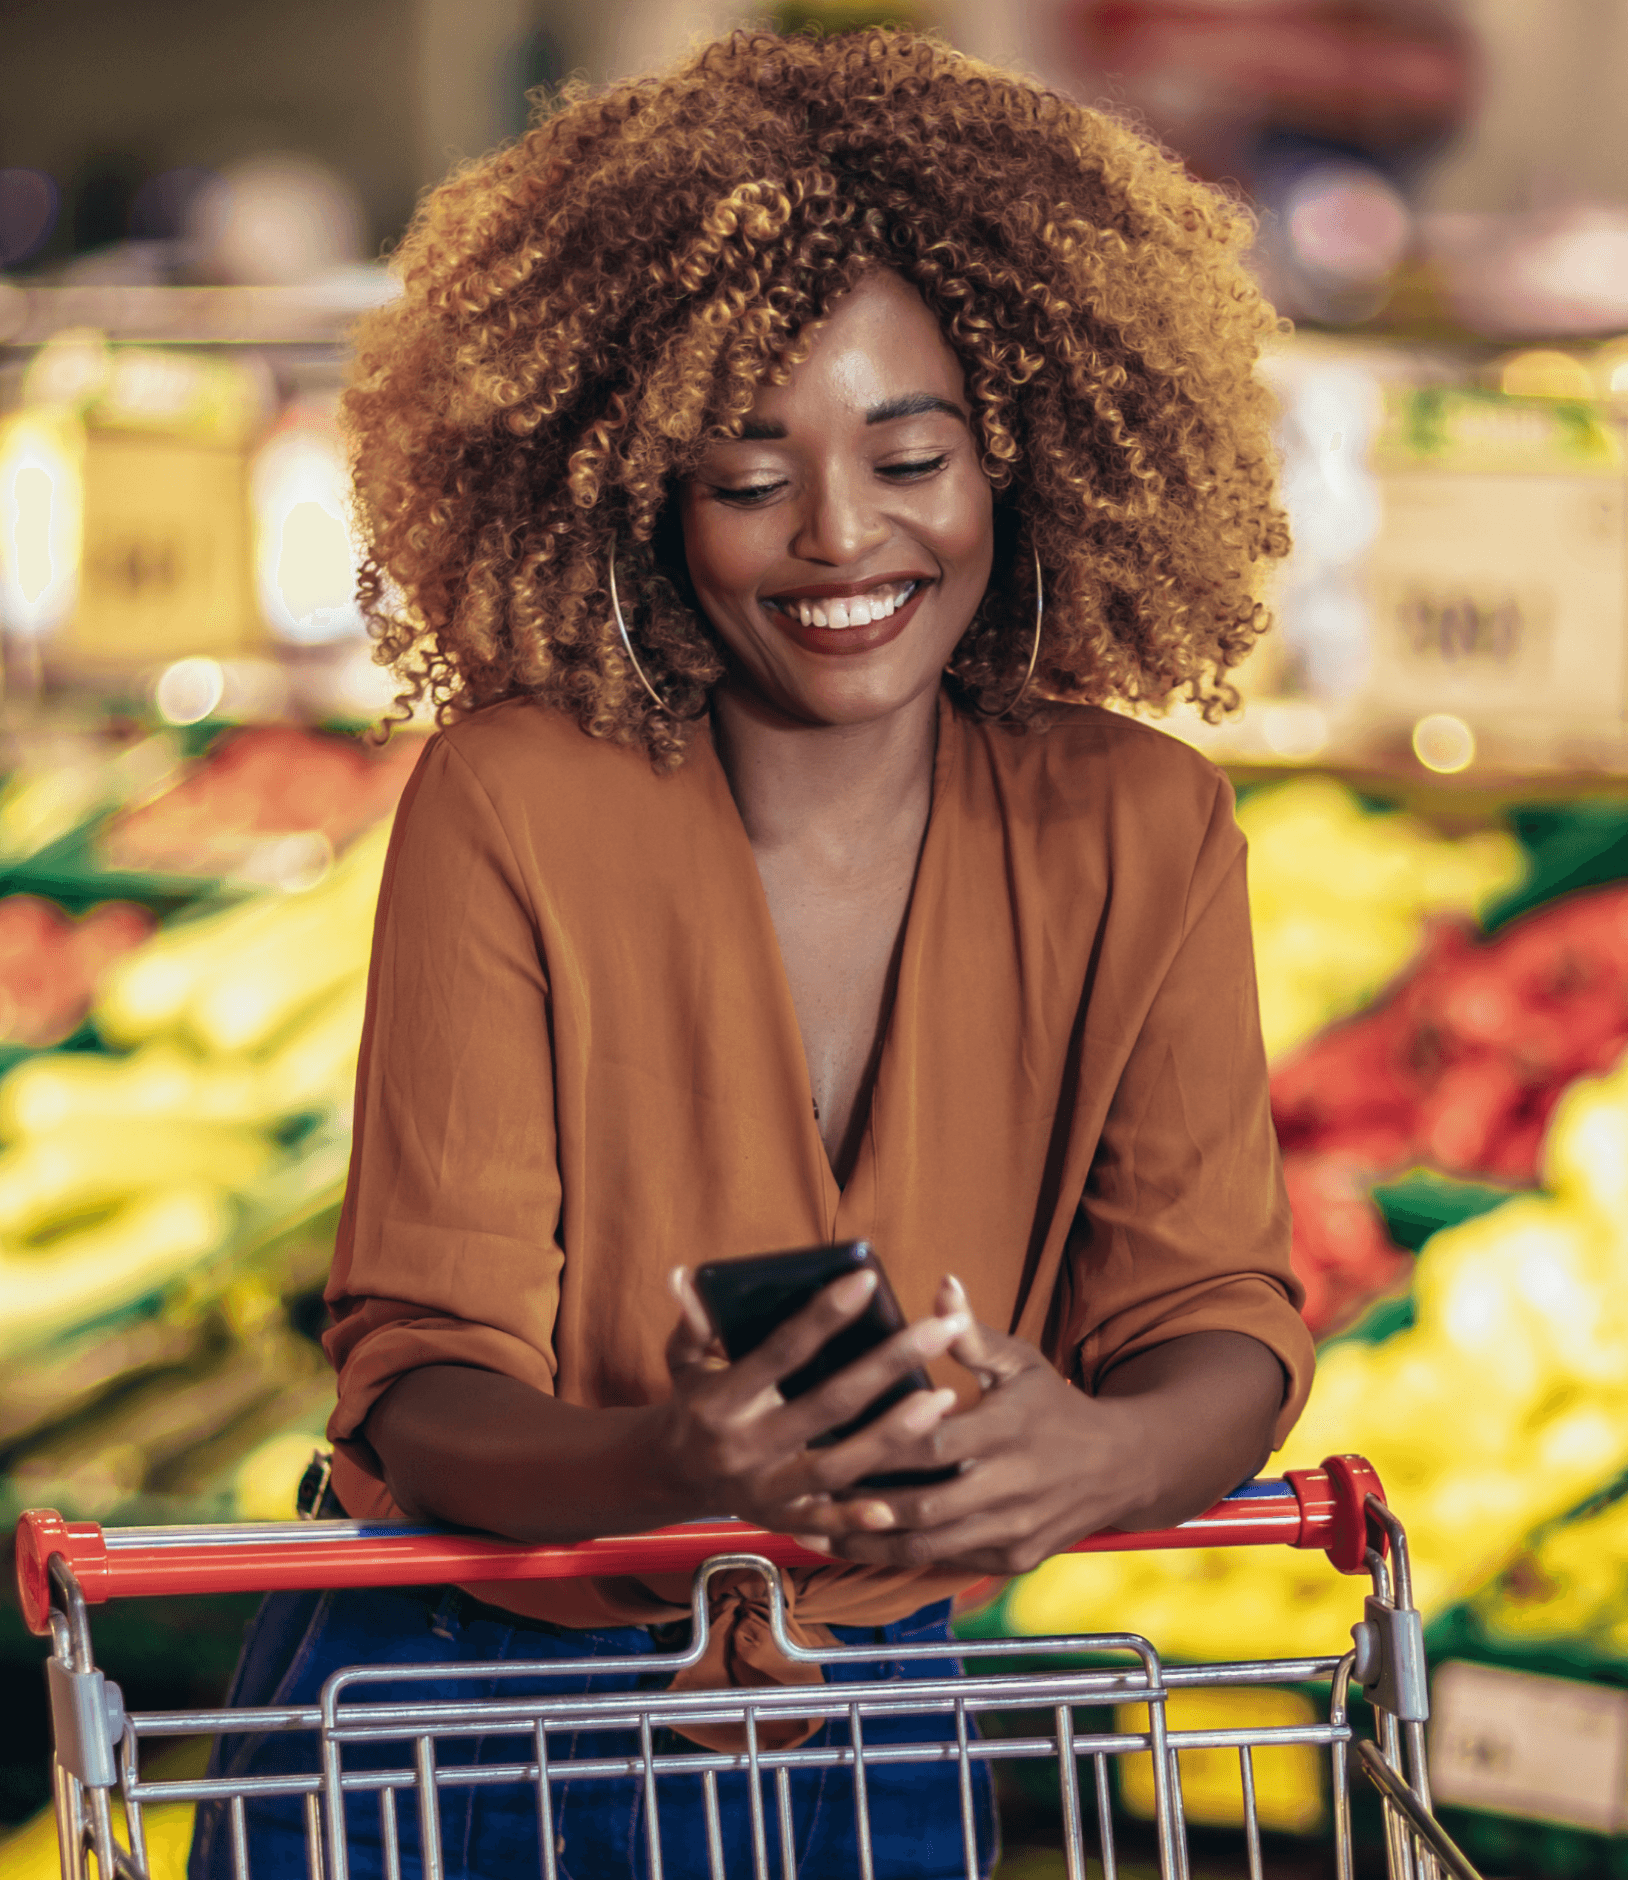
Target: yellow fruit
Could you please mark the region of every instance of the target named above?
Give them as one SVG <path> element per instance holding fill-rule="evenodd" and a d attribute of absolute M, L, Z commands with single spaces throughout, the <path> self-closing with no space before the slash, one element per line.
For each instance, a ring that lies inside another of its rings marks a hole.
<path fill-rule="evenodd" d="M 302 1111 L 347 1108 L 353 1095 L 357 1057 L 366 999 L 365 972 L 332 992 L 264 1062 L 260 1079 L 263 1098 L 271 1114 L 286 1115 Z"/>
<path fill-rule="evenodd" d="M 93 1317 L 112 1314 L 131 1302 L 163 1288 L 220 1247 L 235 1221 L 228 1196 L 205 1183 L 145 1193 L 95 1225 L 63 1234 L 42 1250 L 0 1254 L 0 1296 L 6 1303 L 0 1318 L 0 1354 L 21 1350 Z"/>
<path fill-rule="evenodd" d="M 1451 913 L 1473 915 L 1518 883 L 1525 871 L 1524 855 L 1514 839 L 1495 831 L 1447 841 L 1406 816 L 1370 813 L 1337 781 L 1315 775 L 1254 793 L 1240 807 L 1239 820 L 1250 843 L 1250 893 L 1264 1029 L 1269 1055 L 1278 1056 L 1373 997 L 1416 954 L 1427 917 Z"/>
<path fill-rule="evenodd" d="M 0 1081 L 0 1136 L 7 1140 L 46 1135 L 63 1128 L 99 1124 L 114 1119 L 164 1118 L 168 1121 L 259 1124 L 267 1117 L 267 1103 L 260 1070 L 250 1062 L 206 1060 L 168 1040 L 159 1040 L 124 1058 L 77 1052 L 45 1053 L 20 1063 Z"/>
<path fill-rule="evenodd" d="M 244 1129 L 201 1123 L 180 1123 L 160 1118 L 109 1118 L 98 1123 L 74 1125 L 22 1141 L 0 1155 L 0 1243 L 25 1241 L 73 1219 L 94 1213 L 148 1190 L 197 1183 L 238 1191 L 251 1187 L 271 1162 L 275 1149 L 264 1137 Z"/>
<path fill-rule="evenodd" d="M 184 1028 L 201 1047 L 214 1052 L 255 1051 L 266 1045 L 324 997 L 367 971 L 372 925 L 388 831 L 381 830 L 357 843 L 318 888 L 280 900 L 277 921 L 246 938 L 229 957 L 218 959 L 196 983 L 181 1014 Z"/>
<path fill-rule="evenodd" d="M 1319 1828 L 1325 1815 L 1321 1751 L 1309 1743 L 1256 1748 L 1251 1755 L 1257 1819 L 1262 1828 L 1304 1834 Z M 1169 1694 L 1165 1706 L 1167 1727 L 1175 1731 L 1275 1730 L 1312 1725 L 1319 1720 L 1310 1700 L 1290 1689 L 1177 1690 Z M 1181 1750 L 1179 1757 L 1183 1810 L 1188 1820 L 1208 1825 L 1241 1826 L 1245 1818 L 1239 1752 L 1231 1746 Z M 1128 1812 L 1148 1821 L 1155 1817 L 1155 1797 L 1151 1753 L 1115 1757 L 1121 1798 Z M 1115 1727 L 1124 1733 L 1147 1731 L 1147 1705 L 1116 1706 Z"/>
<path fill-rule="evenodd" d="M 100 1034 L 114 1045 L 137 1044 L 176 1027 L 202 976 L 278 920 L 286 896 L 266 892 L 222 911 L 173 922 L 109 968 L 102 981 L 93 1015 Z"/>
<path fill-rule="evenodd" d="M 245 1521 L 288 1521 L 295 1518 L 295 1503 L 299 1485 L 315 1451 L 325 1446 L 321 1430 L 283 1431 L 257 1446 L 239 1464 L 233 1474 L 233 1491 L 238 1519 Z"/>
<path fill-rule="evenodd" d="M 1322 1353 L 1307 1409 L 1273 1468 L 1316 1467 L 1327 1454 L 1353 1450 L 1371 1459 L 1409 1533 L 1416 1599 L 1429 1614 L 1487 1584 L 1533 1530 L 1559 1516 L 1628 1464 L 1628 1227 L 1574 1201 L 1525 1195 L 1430 1239 L 1420 1256 L 1415 1283 L 1416 1324 L 1380 1343 L 1344 1342 Z M 1361 1583 L 1336 1576 L 1319 1555 L 1270 1548 L 1119 1557 L 1063 1556 L 1014 1586 L 1008 1610 L 1020 1632 L 1128 1631 L 1141 1632 L 1169 1655 L 1208 1659 L 1340 1652 L 1360 1605 Z M 1628 1551 L 1628 1511 L 1601 1528 L 1599 1547 L 1613 1561 Z M 1597 1624 L 1628 1631 L 1619 1606 Z"/>
<path fill-rule="evenodd" d="M 137 1044 L 168 1031 L 183 1029 L 207 1052 L 258 1051 L 329 991 L 366 970 L 373 915 L 390 830 L 384 825 L 358 840 L 319 884 L 300 892 L 269 891 L 224 911 L 171 924 L 116 965 L 105 978 L 94 1012 L 99 1031 L 113 1044 Z"/>
<path fill-rule="evenodd" d="M 1628 1222 L 1628 1061 L 1626 1057 L 1607 1077 L 1579 1080 L 1568 1089 L 1554 1113 L 1544 1145 L 1543 1174 L 1545 1186 L 1558 1196 L 1617 1222 Z"/>
<path fill-rule="evenodd" d="M 143 1810 L 150 1880 L 185 1880 L 193 1829 L 194 1810 L 190 1802 L 151 1805 Z M 48 1808 L 0 1843 L 0 1872 L 6 1880 L 59 1880 L 60 1871 L 55 1816 Z M 115 1797 L 113 1807 L 115 1830 L 122 1845 L 129 1845 L 122 1803 Z M 93 1862 L 87 1871 L 96 1872 Z"/>

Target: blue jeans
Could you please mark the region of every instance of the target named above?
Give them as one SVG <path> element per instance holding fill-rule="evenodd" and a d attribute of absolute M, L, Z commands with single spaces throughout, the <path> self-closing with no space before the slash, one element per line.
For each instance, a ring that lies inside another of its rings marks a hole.
<path fill-rule="evenodd" d="M 518 1621 L 448 1589 L 443 1597 L 413 1592 L 351 1590 L 268 1596 L 251 1628 L 228 1701 L 232 1706 L 315 1705 L 326 1678 L 347 1665 L 402 1665 L 412 1684 L 366 1686 L 356 1700 L 372 1703 L 660 1690 L 666 1675 L 593 1674 L 592 1660 L 650 1655 L 660 1649 L 643 1627 L 585 1631 Z M 876 1880 L 964 1880 L 959 1773 L 953 1762 L 866 1764 L 867 1800 Z M 649 1880 L 642 1783 L 632 1779 L 566 1777 L 553 1783 L 553 1825 L 561 1880 Z M 439 1817 L 446 1880 L 516 1880 L 541 1871 L 535 1786 L 516 1784 L 443 1788 Z M 803 1880 L 835 1880 L 859 1873 L 853 1778 L 847 1769 L 796 1769 L 790 1778 L 794 1845 Z M 885 1646 L 949 1638 L 949 1603 L 941 1602 L 887 1627 L 832 1627 L 840 1644 L 876 1644 L 880 1661 L 826 1667 L 827 1682 L 954 1676 L 953 1658 L 886 1663 Z M 708 1867 L 702 1780 L 695 1775 L 658 1778 L 664 1880 L 704 1880 Z M 307 1873 L 303 1805 L 294 1797 L 253 1802 L 246 1810 L 252 1880 L 292 1880 Z M 313 1732 L 226 1736 L 215 1743 L 210 1773 L 239 1778 L 318 1771 Z M 718 1778 L 725 1873 L 733 1880 L 753 1872 L 748 1777 L 743 1771 Z M 378 1880 L 385 1870 L 377 1796 L 365 1794 L 347 1800 L 347 1848 L 351 1880 Z M 188 1880 L 229 1880 L 232 1838 L 224 1808 L 200 1806 Z M 441 1736 L 434 1747 L 438 1767 L 528 1760 L 528 1737 Z M 866 1745 L 955 1741 L 953 1715 L 866 1719 Z M 550 1734 L 550 1761 L 634 1755 L 638 1739 L 626 1730 Z M 434 1669 L 508 1662 L 580 1663 L 582 1671 L 539 1679 L 433 1681 Z M 988 1764 L 972 1764 L 979 1874 L 988 1876 L 997 1854 L 997 1832 Z M 421 1873 L 415 1798 L 398 1790 L 397 1817 L 404 1880 Z M 409 1766 L 409 1745 L 345 1746 L 346 1770 Z M 765 1777 L 763 1805 L 770 1874 L 781 1880 L 773 1780 Z M 851 1741 L 845 1720 L 824 1724 L 808 1747 L 841 1746 Z"/>

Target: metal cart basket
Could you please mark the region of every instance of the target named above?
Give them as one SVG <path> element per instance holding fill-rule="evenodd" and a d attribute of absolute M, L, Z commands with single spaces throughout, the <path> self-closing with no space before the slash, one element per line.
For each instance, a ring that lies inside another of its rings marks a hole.
<path fill-rule="evenodd" d="M 859 1880 L 879 1880 L 866 1787 L 886 1764 L 938 1762 L 957 1771 L 966 1880 L 981 1873 L 972 1794 L 978 1764 L 1027 1764 L 1055 1788 L 1067 1880 L 1116 1879 L 1127 1862 L 1116 1836 L 1110 1769 L 1130 1756 L 1151 1758 L 1153 1839 L 1162 1880 L 1188 1880 L 1189 1860 L 1180 1757 L 1185 1750 L 1236 1752 L 1248 1873 L 1265 1874 L 1253 1755 L 1289 1743 L 1328 1753 L 1339 1880 L 1354 1876 L 1350 1782 L 1359 1767 L 1381 1794 L 1389 1880 L 1478 1879 L 1432 1814 L 1425 1744 L 1428 1697 L 1420 1615 L 1413 1606 L 1405 1535 L 1368 1463 L 1341 1455 L 1314 1469 L 1248 1484 L 1201 1517 L 1165 1532 L 1095 1534 L 1078 1551 L 1275 1544 L 1325 1550 L 1334 1569 L 1371 1578 L 1351 1650 L 1340 1657 L 1168 1666 L 1148 1640 L 1126 1633 L 886 1646 L 888 1659 L 960 1660 L 962 1674 L 706 1691 L 652 1689 L 706 1650 L 709 1582 L 718 1571 L 757 1572 L 768 1582 L 774 1635 L 787 1657 L 818 1665 L 877 1659 L 874 1645 L 804 1652 L 786 1634 L 777 1567 L 821 1561 L 789 1539 L 725 1519 L 564 1547 L 530 1547 L 424 1528 L 335 1521 L 166 1529 L 107 1529 L 34 1510 L 18 1526 L 18 1583 L 26 1622 L 53 1643 L 48 1672 L 55 1739 L 53 1780 L 63 1875 L 88 1878 L 151 1880 L 145 1812 L 162 1803 L 212 1803 L 223 1815 L 235 1875 L 251 1877 L 247 1810 L 265 1796 L 298 1797 L 309 1880 L 348 1880 L 347 1825 L 374 1808 L 386 1875 L 442 1880 L 441 1810 L 462 1785 L 523 1785 L 536 1811 L 542 1880 L 560 1880 L 553 1820 L 560 1781 L 622 1781 L 637 1798 L 644 1872 L 663 1880 L 662 1804 L 680 1782 L 701 1783 L 707 1874 L 744 1873 L 743 1846 L 755 1880 L 797 1880 L 789 1788 L 799 1765 L 843 1769 L 852 1792 Z M 310 1708 L 131 1714 L 94 1662 L 88 1606 L 142 1595 L 492 1582 L 694 1570 L 692 1634 L 682 1650 L 625 1661 L 594 1660 L 595 1672 L 638 1671 L 637 1694 L 504 1695 L 548 1676 L 548 1665 L 511 1662 L 458 1670 L 498 1694 L 415 1702 L 410 1667 L 359 1666 L 334 1673 Z M 312 1748 L 309 1775 L 176 1780 L 143 1773 L 143 1756 L 174 1737 L 268 1731 L 303 1733 Z M 1301 1723 L 1182 1730 L 1166 1720 L 1172 1693 L 1326 1684 L 1326 1712 Z M 788 1718 L 845 1722 L 840 1745 L 775 1748 Z M 473 1735 L 499 1736 L 517 1752 L 509 1763 L 472 1762 L 449 1747 Z M 687 1724 L 734 1724 L 744 1748 L 712 1751 L 673 1731 Z M 728 1870 L 720 1801 L 742 1790 L 749 1820 Z M 567 1740 L 588 1728 L 623 1746 L 622 1754 L 572 1757 Z M 1355 1682 L 1371 1702 L 1378 1741 L 1358 1738 L 1347 1705 Z M 936 1720 L 930 1741 L 912 1742 L 895 1726 L 901 1716 Z"/>

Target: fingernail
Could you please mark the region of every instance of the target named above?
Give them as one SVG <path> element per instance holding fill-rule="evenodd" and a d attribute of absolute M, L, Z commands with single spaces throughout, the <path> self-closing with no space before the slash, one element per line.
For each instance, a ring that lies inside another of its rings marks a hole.
<path fill-rule="evenodd" d="M 883 1503 L 870 1503 L 863 1506 L 860 1518 L 865 1527 L 875 1530 L 887 1529 L 896 1525 L 896 1518 L 892 1509 Z"/>
<path fill-rule="evenodd" d="M 876 1285 L 876 1273 L 867 1269 L 847 1276 L 837 1284 L 833 1295 L 835 1303 L 843 1310 L 856 1308 L 868 1300 Z"/>
<path fill-rule="evenodd" d="M 968 1309 L 969 1304 L 967 1292 L 959 1277 L 950 1273 L 946 1277 L 959 1307 L 963 1310 Z"/>
<path fill-rule="evenodd" d="M 687 1268 L 680 1265 L 671 1269 L 668 1278 L 669 1289 L 681 1303 L 686 1302 L 686 1288 Z"/>
<path fill-rule="evenodd" d="M 826 1537 L 819 1535 L 801 1535 L 793 1537 L 801 1547 L 809 1551 L 828 1556 L 832 1551 L 831 1544 Z"/>
<path fill-rule="evenodd" d="M 917 1333 L 918 1346 L 926 1353 L 935 1354 L 941 1352 L 970 1329 L 971 1323 L 970 1315 L 964 1311 L 960 1311 L 926 1321 Z"/>
<path fill-rule="evenodd" d="M 907 1409 L 902 1420 L 911 1433 L 922 1434 L 936 1426 L 957 1402 L 955 1392 L 946 1388 L 918 1395 Z"/>

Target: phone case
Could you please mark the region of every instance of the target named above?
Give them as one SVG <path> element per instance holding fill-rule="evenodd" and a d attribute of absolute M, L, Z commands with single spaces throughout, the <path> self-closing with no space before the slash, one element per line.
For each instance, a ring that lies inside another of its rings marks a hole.
<path fill-rule="evenodd" d="M 868 1269 L 877 1275 L 877 1284 L 864 1313 L 827 1342 L 812 1360 L 780 1381 L 781 1393 L 790 1400 L 816 1387 L 904 1327 L 905 1321 L 874 1248 L 863 1240 L 706 1263 L 695 1270 L 696 1287 L 732 1362 L 758 1347 L 775 1328 L 809 1304 L 819 1292 L 848 1273 Z M 812 1446 L 829 1446 L 864 1428 L 913 1391 L 931 1388 L 926 1374 L 918 1368 L 899 1379 L 852 1420 L 816 1439 Z M 857 1486 L 873 1488 L 921 1486 L 949 1479 L 959 1471 L 952 1467 L 939 1470 L 886 1472 L 861 1479 Z"/>

